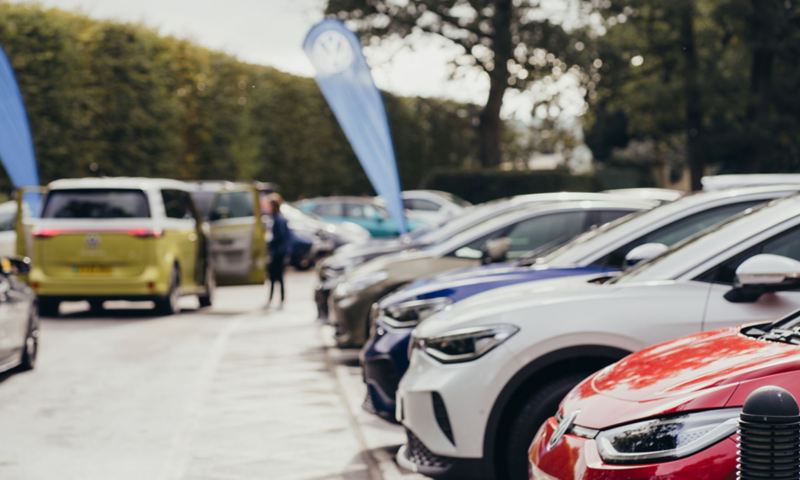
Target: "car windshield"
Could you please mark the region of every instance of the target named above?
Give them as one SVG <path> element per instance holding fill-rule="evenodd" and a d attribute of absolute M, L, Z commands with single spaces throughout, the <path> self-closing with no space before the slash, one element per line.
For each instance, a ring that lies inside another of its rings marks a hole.
<path fill-rule="evenodd" d="M 551 246 L 548 250 L 538 252 L 538 258 L 535 259 L 537 264 L 543 264 L 558 263 L 559 257 L 574 247 L 590 242 L 601 235 L 633 219 L 648 214 L 651 210 L 644 210 L 634 212 L 590 230 L 563 244 Z"/>
<path fill-rule="evenodd" d="M 143 191 L 135 189 L 66 189 L 64 190 L 53 190 L 46 197 L 42 218 L 65 219 L 71 218 L 76 219 L 146 218 L 150 218 L 150 211 L 146 195 Z"/>

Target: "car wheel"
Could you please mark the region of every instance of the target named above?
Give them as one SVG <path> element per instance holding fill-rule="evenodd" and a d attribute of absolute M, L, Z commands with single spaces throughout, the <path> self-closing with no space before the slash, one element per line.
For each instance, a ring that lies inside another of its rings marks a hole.
<path fill-rule="evenodd" d="M 43 299 L 39 299 L 38 304 L 38 312 L 40 316 L 47 317 L 55 317 L 59 316 L 59 312 L 60 302 L 57 300 Z"/>
<path fill-rule="evenodd" d="M 213 272 L 211 268 L 207 266 L 205 276 L 205 289 L 203 293 L 198 296 L 198 301 L 201 308 L 207 308 L 212 306 L 213 302 L 213 297 L 215 286 L 215 280 Z"/>
<path fill-rule="evenodd" d="M 178 305 L 180 297 L 179 285 L 179 273 L 178 268 L 176 265 L 172 271 L 169 290 L 166 296 L 159 298 L 155 301 L 155 311 L 157 314 L 166 316 L 178 313 L 180 309 Z"/>
<path fill-rule="evenodd" d="M 507 431 L 506 441 L 497 458 L 501 462 L 497 478 L 506 478 L 512 480 L 528 480 L 528 451 L 539 428 L 548 418 L 555 414 L 561 401 L 571 389 L 591 373 L 573 374 L 553 381 L 543 386 L 530 396 L 514 418 Z"/>
<path fill-rule="evenodd" d="M 32 370 L 35 366 L 38 353 L 38 341 L 39 334 L 38 323 L 34 315 L 32 315 L 29 321 L 29 326 L 28 333 L 26 337 L 19 368 L 23 371 Z"/>

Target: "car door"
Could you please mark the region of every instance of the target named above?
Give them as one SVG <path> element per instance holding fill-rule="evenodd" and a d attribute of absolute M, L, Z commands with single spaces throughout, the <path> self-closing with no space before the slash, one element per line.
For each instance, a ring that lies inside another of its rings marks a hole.
<path fill-rule="evenodd" d="M 711 283 L 704 322 L 704 330 L 709 330 L 747 323 L 773 320 L 796 310 L 800 309 L 800 291 L 786 291 L 762 295 L 755 303 L 733 303 L 723 297 L 734 285 L 736 269 L 747 259 L 758 254 L 771 254 L 783 256 L 800 261 L 800 227 L 795 227 L 787 231 L 779 234 L 729 259 L 702 275 L 697 280 Z"/>
<path fill-rule="evenodd" d="M 27 287 L 13 276 L 13 269 L 7 259 L 0 260 L 2 271 L 0 275 L 0 364 L 5 364 L 18 358 L 24 345 L 28 326 L 30 302 L 26 293 Z"/>
<path fill-rule="evenodd" d="M 210 230 L 209 247 L 213 266 L 218 283 L 227 285 L 240 284 L 260 284 L 265 281 L 267 256 L 266 233 L 261 217 L 258 193 L 253 187 L 227 187 L 216 193 L 209 216 Z"/>
<path fill-rule="evenodd" d="M 165 212 L 164 227 L 164 240 L 173 248 L 179 261 L 182 286 L 196 285 L 198 276 L 198 251 L 200 241 L 197 228 L 196 216 L 189 193 L 181 190 L 173 189 L 162 189 L 161 194 Z"/>

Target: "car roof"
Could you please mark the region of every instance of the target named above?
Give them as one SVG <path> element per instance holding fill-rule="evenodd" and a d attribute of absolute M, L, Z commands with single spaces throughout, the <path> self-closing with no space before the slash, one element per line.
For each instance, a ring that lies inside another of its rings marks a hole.
<path fill-rule="evenodd" d="M 784 173 L 777 173 L 775 174 L 734 174 L 710 176 L 706 176 L 701 179 L 703 189 L 708 191 L 746 186 L 784 184 L 795 184 L 800 183 L 800 174 Z"/>
<path fill-rule="evenodd" d="M 159 178 L 129 177 L 97 177 L 95 178 L 63 179 L 52 181 L 47 187 L 52 190 L 61 189 L 91 189 L 96 188 L 100 189 L 105 188 L 138 189 L 146 190 L 160 188 L 170 188 L 182 190 L 191 191 L 192 187 L 187 183 L 179 180 Z"/>
<path fill-rule="evenodd" d="M 603 192 L 615 195 L 624 195 L 638 198 L 656 200 L 664 202 L 669 202 L 674 201 L 682 197 L 686 193 L 675 189 L 658 188 L 624 188 L 620 189 L 616 189 L 606 190 Z"/>

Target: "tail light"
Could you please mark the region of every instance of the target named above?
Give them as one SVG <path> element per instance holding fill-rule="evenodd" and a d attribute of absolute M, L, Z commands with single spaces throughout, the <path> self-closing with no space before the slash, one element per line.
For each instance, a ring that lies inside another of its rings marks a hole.
<path fill-rule="evenodd" d="M 130 229 L 127 231 L 128 235 L 139 238 L 158 238 L 162 236 L 163 232 L 159 230 L 144 228 L 138 228 L 134 229 Z"/>
<path fill-rule="evenodd" d="M 54 229 L 37 229 L 32 232 L 33 238 L 51 238 L 60 235 L 61 231 Z"/>

